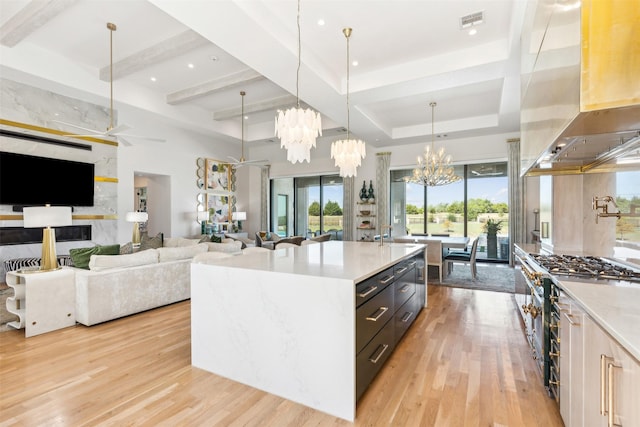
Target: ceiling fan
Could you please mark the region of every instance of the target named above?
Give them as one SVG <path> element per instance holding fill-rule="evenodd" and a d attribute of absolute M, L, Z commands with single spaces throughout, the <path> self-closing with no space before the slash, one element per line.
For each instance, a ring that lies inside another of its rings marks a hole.
<path fill-rule="evenodd" d="M 262 167 L 266 166 L 267 160 L 246 160 L 244 156 L 244 97 L 246 94 L 245 90 L 240 92 L 242 101 L 241 114 L 241 156 L 239 160 L 231 156 L 227 156 L 233 161 L 229 163 L 235 168 L 239 168 L 246 165 L 249 166 L 254 165 L 252 166 Z"/>
<path fill-rule="evenodd" d="M 109 117 L 110 121 L 108 129 L 105 131 L 98 131 L 70 123 L 56 120 L 51 121 L 79 129 L 91 133 L 85 135 L 71 134 L 63 136 L 76 137 L 97 137 L 114 138 L 119 142 L 126 146 L 131 146 L 132 144 L 123 137 L 136 138 L 160 142 L 165 142 L 165 140 L 161 138 L 143 136 L 121 133 L 134 128 L 126 124 L 120 124 L 114 127 L 113 124 L 113 33 L 117 28 L 115 24 L 108 22 L 106 25 L 110 32 L 110 106 Z"/>

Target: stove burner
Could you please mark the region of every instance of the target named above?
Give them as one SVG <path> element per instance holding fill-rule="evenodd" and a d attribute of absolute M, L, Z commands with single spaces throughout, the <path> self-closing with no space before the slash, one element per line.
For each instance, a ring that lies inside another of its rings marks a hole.
<path fill-rule="evenodd" d="M 606 279 L 623 280 L 636 282 L 640 282 L 640 272 L 632 270 L 623 266 L 617 265 L 601 258 L 589 256 L 557 255 L 543 255 L 531 254 L 531 256 L 542 268 L 546 269 L 549 273 L 557 275 L 574 276 L 601 279 Z"/>

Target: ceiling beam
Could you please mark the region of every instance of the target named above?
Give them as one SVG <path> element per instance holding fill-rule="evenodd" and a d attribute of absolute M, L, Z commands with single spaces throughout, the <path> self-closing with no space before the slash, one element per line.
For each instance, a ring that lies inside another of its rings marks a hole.
<path fill-rule="evenodd" d="M 113 79 L 116 80 L 146 68 L 152 65 L 168 60 L 192 50 L 208 45 L 210 42 L 192 30 L 187 30 L 173 37 L 160 42 L 155 45 L 135 53 L 113 64 Z M 110 69 L 108 65 L 101 68 L 99 75 L 100 80 L 106 81 L 110 81 Z"/>
<path fill-rule="evenodd" d="M 45 1 L 39 0 L 32 0 L 17 13 L 0 27 L 0 44 L 9 47 L 13 47 L 60 13 L 74 5 L 79 0 L 49 0 Z"/>
<path fill-rule="evenodd" d="M 278 109 L 282 107 L 288 107 L 296 105 L 297 98 L 293 95 L 286 95 L 281 97 L 275 98 L 268 100 L 245 105 L 244 110 L 245 114 L 248 114 Z M 241 107 L 240 107 L 217 111 L 213 113 L 214 120 L 220 121 L 240 116 L 242 113 Z"/>
<path fill-rule="evenodd" d="M 236 73 L 214 80 L 203 83 L 199 85 L 177 91 L 167 95 L 167 103 L 171 105 L 179 104 L 190 101 L 194 99 L 210 95 L 217 92 L 260 80 L 264 80 L 266 78 L 254 70 L 247 69 L 240 72 Z"/>

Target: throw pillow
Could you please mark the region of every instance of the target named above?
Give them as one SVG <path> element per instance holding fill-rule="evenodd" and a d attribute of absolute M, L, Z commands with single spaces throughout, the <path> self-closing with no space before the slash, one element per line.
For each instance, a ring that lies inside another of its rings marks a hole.
<path fill-rule="evenodd" d="M 218 236 L 214 235 L 212 235 L 210 241 L 210 242 L 217 243 L 222 243 L 222 238 Z"/>
<path fill-rule="evenodd" d="M 133 253 L 133 245 L 132 241 L 120 246 L 120 255 L 131 254 Z"/>
<path fill-rule="evenodd" d="M 85 269 L 89 269 L 89 264 L 91 255 L 119 255 L 120 251 L 120 247 L 119 243 L 114 245 L 108 245 L 102 246 L 98 245 L 93 247 L 83 248 L 74 248 L 69 250 L 69 254 L 75 267 Z"/>
<path fill-rule="evenodd" d="M 159 233 L 155 236 L 151 238 L 146 233 L 141 236 L 141 241 L 140 250 L 155 249 L 159 248 L 163 246 L 163 233 Z"/>
<path fill-rule="evenodd" d="M 217 243 L 211 242 L 207 243 L 209 252 L 215 252 L 236 253 L 241 253 L 241 242 L 221 243 Z"/>

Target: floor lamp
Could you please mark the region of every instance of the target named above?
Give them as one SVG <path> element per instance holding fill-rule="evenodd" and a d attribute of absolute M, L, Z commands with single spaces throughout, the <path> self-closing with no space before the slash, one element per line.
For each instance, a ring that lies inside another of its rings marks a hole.
<path fill-rule="evenodd" d="M 148 212 L 127 212 L 125 220 L 133 223 L 132 242 L 133 246 L 140 246 L 141 240 L 139 225 L 139 223 L 145 223 L 148 219 Z"/>
<path fill-rule="evenodd" d="M 42 252 L 40 266 L 40 271 L 49 271 L 59 269 L 58 265 L 55 244 L 56 244 L 55 235 L 55 230 L 50 227 L 68 226 L 72 224 L 72 220 L 71 207 L 53 207 L 47 205 L 43 207 L 27 207 L 23 208 L 23 219 L 25 228 L 43 228 Z"/>

